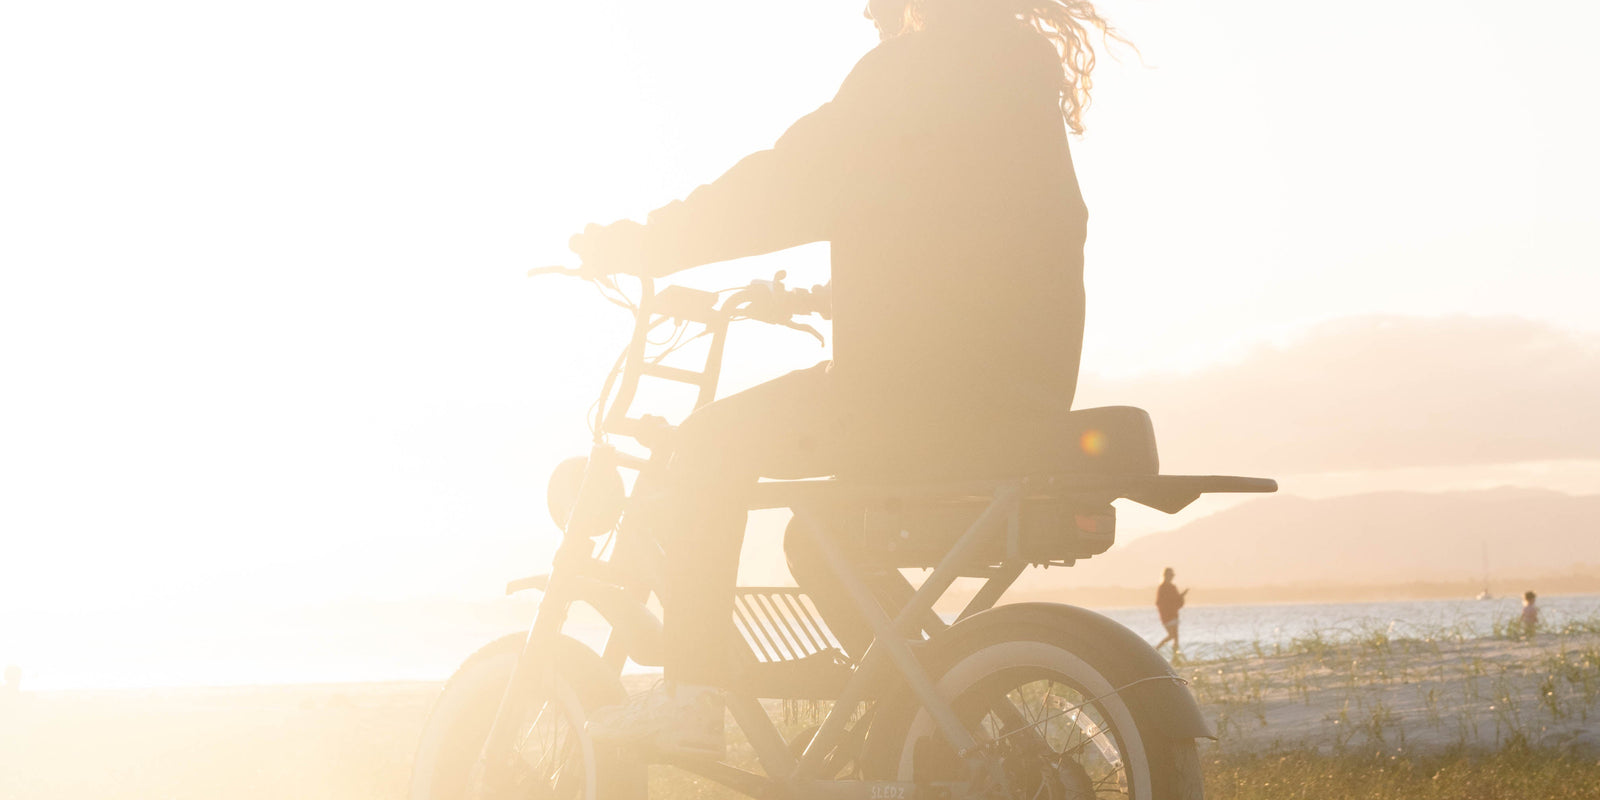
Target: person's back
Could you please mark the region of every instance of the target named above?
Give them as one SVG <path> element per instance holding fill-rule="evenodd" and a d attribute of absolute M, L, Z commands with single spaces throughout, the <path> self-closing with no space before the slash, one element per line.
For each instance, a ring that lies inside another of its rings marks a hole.
<path fill-rule="evenodd" d="M 870 451 L 883 457 L 844 465 L 843 472 L 949 471 L 979 456 L 977 470 L 1037 471 L 1048 467 L 1049 449 L 1036 446 L 1069 410 L 1076 385 L 1084 318 L 1083 259 L 1087 214 L 1073 170 L 1060 103 L 1064 73 L 1059 54 L 1047 39 L 1012 17 L 994 14 L 899 35 L 863 57 L 832 101 L 794 124 L 772 149 L 747 157 L 714 182 L 652 213 L 631 247 L 651 275 L 826 239 L 832 248 L 834 351 L 829 384 L 862 428 L 885 445 Z M 626 238 L 626 226 L 613 226 L 609 236 Z"/>
<path fill-rule="evenodd" d="M 1087 217 L 1065 138 L 1088 102 L 1089 29 L 1110 30 L 1086 0 L 1046 0 L 1022 9 L 985 0 L 868 0 L 868 15 L 886 40 L 860 61 L 831 102 L 796 122 L 771 149 L 748 156 L 715 181 L 651 213 L 645 225 L 628 221 L 588 227 L 571 241 L 586 270 L 663 276 L 690 267 L 826 240 L 832 244 L 834 362 L 781 377 L 699 408 L 673 432 L 668 505 L 656 530 L 667 559 L 665 684 L 642 702 L 592 718 L 589 729 L 597 741 L 644 743 L 677 754 L 717 757 L 723 752 L 723 713 L 714 688 L 729 682 L 728 638 L 717 620 L 728 619 L 744 523 L 742 493 L 760 477 L 865 476 L 906 479 L 1043 472 L 1064 460 L 1066 419 L 1075 389 L 1083 328 L 1083 249 Z"/>
<path fill-rule="evenodd" d="M 978 25 L 925 30 L 889 41 L 861 65 L 840 96 L 877 120 L 876 136 L 861 145 L 856 191 L 832 235 L 836 338 L 834 368 L 846 391 L 858 390 L 865 408 L 912 428 L 961 419 L 966 426 L 1053 415 L 1069 408 L 1075 388 L 1083 327 L 1082 253 L 1087 215 L 1074 174 L 1059 106 L 1061 64 L 1047 41 L 1015 20 L 998 20 Z"/>

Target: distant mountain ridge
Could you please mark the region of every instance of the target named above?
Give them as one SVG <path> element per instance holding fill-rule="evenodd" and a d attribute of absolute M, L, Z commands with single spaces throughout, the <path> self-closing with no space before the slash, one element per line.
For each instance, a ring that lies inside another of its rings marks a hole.
<path fill-rule="evenodd" d="M 1337 319 L 1316 326 L 1280 346 L 1262 346 L 1234 362 L 1213 365 L 1189 374 L 1159 374 L 1113 380 L 1085 373 L 1074 406 L 1129 404 L 1147 409 L 1154 420 L 1163 471 L 1175 474 L 1228 474 L 1279 476 L 1421 467 L 1503 464 L 1556 459 L 1600 460 L 1600 334 L 1560 329 L 1537 321 L 1508 317 L 1403 317 L 1382 315 Z"/>
<path fill-rule="evenodd" d="M 1485 547 L 1491 576 L 1565 575 L 1586 567 L 1600 572 L 1600 495 L 1570 495 L 1547 490 L 1507 487 L 1486 490 L 1437 493 L 1387 492 L 1314 499 L 1285 495 L 1264 497 L 1198 520 L 1175 530 L 1148 535 L 1076 565 L 1064 574 L 1052 570 L 1030 576 L 1029 585 L 1069 583 L 1080 586 L 1155 586 L 1165 566 L 1176 568 L 1180 585 L 1223 587 L 1289 586 L 1299 584 L 1400 584 L 1408 582 L 1482 580 Z"/>

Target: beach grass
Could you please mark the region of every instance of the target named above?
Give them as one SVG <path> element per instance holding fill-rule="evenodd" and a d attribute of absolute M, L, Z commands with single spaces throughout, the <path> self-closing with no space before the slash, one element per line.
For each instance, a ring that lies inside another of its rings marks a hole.
<path fill-rule="evenodd" d="M 1206 760 L 1203 771 L 1206 799 L 1217 800 L 1600 800 L 1600 761 L 1511 747 L 1494 753 L 1458 752 L 1421 756 L 1401 756 L 1370 753 L 1330 756 L 1304 752 L 1221 756 Z M 668 769 L 656 768 L 651 775 L 651 800 L 732 800 L 743 797 L 724 787 Z"/>
<path fill-rule="evenodd" d="M 1600 800 L 1600 760 L 1539 751 L 1523 746 L 1509 746 L 1492 753 L 1458 751 L 1442 754 L 1417 756 L 1371 753 L 1330 756 L 1304 752 L 1226 756 L 1210 759 L 1204 765 L 1205 795 L 1214 800 Z"/>
<path fill-rule="evenodd" d="M 1426 631 L 1355 627 L 1324 630 L 1284 644 L 1248 643 L 1233 653 L 1178 661 L 1176 665 L 1217 730 L 1219 740 L 1200 743 L 1207 794 L 1210 798 L 1600 798 L 1600 620 L 1581 620 L 1530 635 L 1507 623 L 1488 633 L 1448 628 Z M 403 796 L 412 752 L 438 684 L 352 684 L 342 685 L 39 694 L 0 718 L 0 797 L 117 800 L 124 798 L 314 798 L 370 800 Z M 652 797 L 658 800 L 709 800 L 738 794 L 668 767 L 652 768 Z M 754 770 L 748 746 L 734 733 L 732 758 Z M 799 714 L 785 728 L 811 723 L 810 714 Z"/>
<path fill-rule="evenodd" d="M 1315 632 L 1281 644 L 1242 643 L 1226 654 L 1176 660 L 1174 665 L 1214 722 L 1219 739 L 1207 749 L 1227 754 L 1293 750 L 1329 755 L 1376 750 L 1390 754 L 1443 753 L 1453 748 L 1491 753 L 1518 741 L 1548 752 L 1600 752 L 1600 620 L 1582 619 L 1530 633 L 1507 621 L 1482 636 L 1455 626 L 1424 630 L 1361 626 Z"/>

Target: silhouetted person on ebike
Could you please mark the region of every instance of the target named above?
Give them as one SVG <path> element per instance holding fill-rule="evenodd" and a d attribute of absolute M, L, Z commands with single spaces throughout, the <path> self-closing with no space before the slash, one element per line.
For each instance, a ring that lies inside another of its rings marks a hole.
<path fill-rule="evenodd" d="M 732 595 L 745 520 L 741 491 L 760 477 L 865 476 L 897 479 L 1010 476 L 1049 471 L 1067 447 L 1065 418 L 1075 391 L 1084 322 L 1083 255 L 1087 216 L 1068 149 L 1066 125 L 1078 131 L 1093 62 L 1088 31 L 1106 26 L 1087 2 L 1063 0 L 872 0 L 867 9 L 884 40 L 855 66 L 833 100 L 795 123 L 771 149 L 746 157 L 716 181 L 650 214 L 647 222 L 590 226 L 571 243 L 589 271 L 666 273 L 823 240 L 831 242 L 834 360 L 717 401 L 692 414 L 676 434 L 671 470 L 677 510 L 661 537 L 668 561 L 666 682 L 625 709 L 603 710 L 589 725 L 598 739 L 651 745 L 675 754 L 723 755 L 723 711 L 717 686 L 727 685 Z"/>

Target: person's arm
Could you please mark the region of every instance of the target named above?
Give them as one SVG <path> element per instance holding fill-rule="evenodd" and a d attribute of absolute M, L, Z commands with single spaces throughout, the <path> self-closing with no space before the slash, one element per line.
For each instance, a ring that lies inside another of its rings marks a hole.
<path fill-rule="evenodd" d="M 837 222 L 873 177 L 873 167 L 885 143 L 895 136 L 888 94 L 893 91 L 899 56 L 889 42 L 862 58 L 832 101 L 797 121 L 770 149 L 747 156 L 714 182 L 700 187 L 685 198 L 653 211 L 644 225 L 626 221 L 608 226 L 591 226 L 573 240 L 573 248 L 588 265 L 659 276 L 697 265 L 760 254 L 831 238 Z"/>

